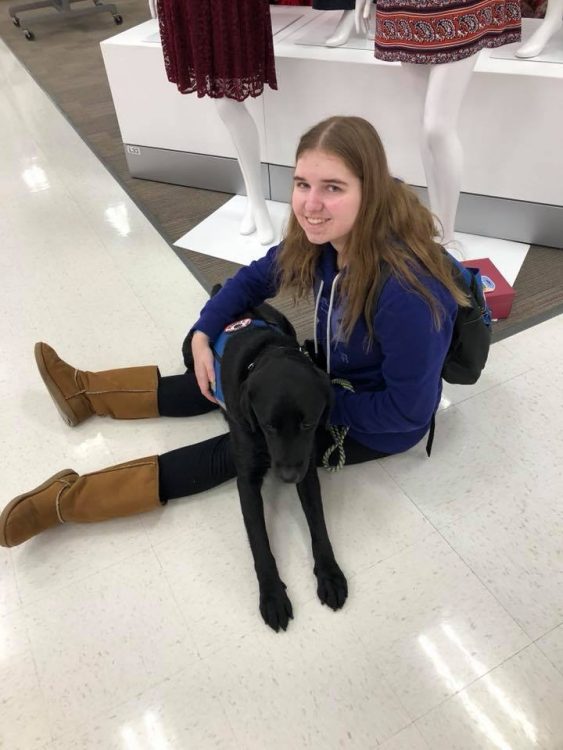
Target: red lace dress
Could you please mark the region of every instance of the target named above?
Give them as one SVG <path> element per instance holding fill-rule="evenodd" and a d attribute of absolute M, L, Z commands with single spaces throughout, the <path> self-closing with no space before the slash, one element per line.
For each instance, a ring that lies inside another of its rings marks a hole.
<path fill-rule="evenodd" d="M 215 98 L 228 97 L 239 101 L 261 95 L 265 84 L 277 90 L 270 13 L 267 0 L 158 0 L 157 8 L 166 72 L 169 80 L 175 83 L 181 93 L 197 93 L 198 97 L 209 96 Z"/>

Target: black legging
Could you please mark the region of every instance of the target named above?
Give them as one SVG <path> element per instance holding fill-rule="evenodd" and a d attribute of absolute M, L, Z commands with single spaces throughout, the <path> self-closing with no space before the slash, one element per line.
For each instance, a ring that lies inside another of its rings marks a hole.
<path fill-rule="evenodd" d="M 159 482 L 160 500 L 164 503 L 174 498 L 187 496 L 209 489 L 235 477 L 236 472 L 229 433 L 159 455 Z M 158 399 L 158 409 L 161 416 L 179 417 L 200 415 L 219 408 L 201 394 L 195 377 L 192 372 L 181 375 L 159 378 L 157 395 Z M 344 443 L 347 466 L 383 457 L 387 455 L 368 448 L 346 436 Z M 333 442 L 329 433 L 324 429 L 318 429 L 316 439 L 317 465 L 321 465 L 323 455 Z"/>

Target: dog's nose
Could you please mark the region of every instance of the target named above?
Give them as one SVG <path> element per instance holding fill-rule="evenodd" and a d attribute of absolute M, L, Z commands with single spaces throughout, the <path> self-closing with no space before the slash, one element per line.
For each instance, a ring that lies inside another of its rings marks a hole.
<path fill-rule="evenodd" d="M 276 467 L 276 472 L 281 480 L 287 483 L 297 483 L 303 479 L 304 471 L 304 465 L 301 463 L 296 465 L 284 465 L 278 464 Z"/>

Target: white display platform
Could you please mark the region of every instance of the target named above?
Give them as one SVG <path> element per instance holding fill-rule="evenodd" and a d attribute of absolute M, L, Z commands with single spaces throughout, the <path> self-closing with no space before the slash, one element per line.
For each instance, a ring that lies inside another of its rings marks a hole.
<path fill-rule="evenodd" d="M 274 37 L 280 32 L 287 28 L 296 21 L 303 17 L 303 12 L 294 7 L 288 8 L 281 13 L 277 12 L 278 8 L 274 13 L 271 13 L 272 33 Z M 153 32 L 151 32 L 145 39 L 141 40 L 146 43 L 161 44 L 160 34 L 159 31 Z"/>
<path fill-rule="evenodd" d="M 291 33 L 280 36 L 275 45 L 279 92 L 265 91 L 266 142 L 264 151 L 267 163 L 292 164 L 296 144 L 301 133 L 320 119 L 336 114 L 361 115 L 374 124 L 382 138 L 392 172 L 412 185 L 426 185 L 419 149 L 420 125 L 424 93 L 417 78 L 411 77 L 404 65 L 376 60 L 372 51 L 296 44 L 294 40 L 325 26 L 324 13 L 311 11 L 311 19 L 306 28 L 292 27 Z M 561 146 L 563 115 L 563 68 L 555 64 L 491 58 L 489 49 L 479 52 L 474 74 L 460 112 L 459 133 L 464 149 L 463 192 L 559 206 L 563 205 L 563 150 Z"/>
<path fill-rule="evenodd" d="M 534 32 L 543 24 L 541 19 L 527 19 L 522 19 L 522 41 L 501 47 L 491 52 L 491 57 L 499 59 L 507 59 L 517 61 L 521 61 L 524 59 L 516 57 L 515 53 L 524 43 L 528 41 Z M 563 65 L 563 28 L 561 28 L 548 42 L 540 54 L 532 58 L 525 58 L 525 62 L 552 63 Z"/>
<path fill-rule="evenodd" d="M 333 35 L 342 16 L 342 11 L 324 11 L 317 17 L 310 18 L 316 23 L 309 23 L 299 31 L 292 36 L 292 42 L 297 45 L 316 46 L 326 46 L 326 41 Z M 357 35 L 354 31 L 346 43 L 337 47 L 340 49 L 356 49 L 373 51 L 373 40 L 375 33 L 375 11 L 373 11 L 370 18 L 368 35 Z"/>
<path fill-rule="evenodd" d="M 264 255 L 269 247 L 258 243 L 255 235 L 243 236 L 239 234 L 240 222 L 245 210 L 246 198 L 236 195 L 194 228 L 184 235 L 174 245 L 181 248 L 246 265 Z M 455 239 L 462 251 L 465 259 L 490 258 L 509 283 L 513 284 L 529 249 L 529 245 L 521 243 L 456 232 Z M 289 215 L 289 205 L 281 202 L 266 201 L 276 230 L 276 238 L 272 245 L 277 244 L 281 239 L 283 228 Z"/>
<path fill-rule="evenodd" d="M 420 122 L 424 91 L 402 65 L 377 61 L 370 49 L 332 48 L 295 43 L 306 34 L 326 33 L 327 12 L 272 6 L 273 19 L 294 19 L 274 36 L 278 90 L 265 89 L 264 96 L 246 102 L 258 126 L 263 163 L 291 166 L 298 137 L 314 123 L 335 113 L 360 115 L 374 123 L 382 137 L 393 173 L 413 185 L 426 185 L 419 150 Z M 563 66 L 552 63 L 492 58 L 489 50 L 481 51 L 460 115 L 459 132 L 466 158 L 461 192 L 552 206 L 563 206 L 563 151 L 561 143 L 563 116 Z M 158 30 L 153 19 L 103 42 L 101 46 L 123 141 L 141 147 L 236 158 L 233 144 L 210 99 L 182 95 L 166 78 L 160 45 L 143 41 Z"/>
<path fill-rule="evenodd" d="M 216 211 L 176 241 L 174 246 L 245 265 L 263 256 L 269 247 L 276 244 L 281 240 L 283 229 L 289 215 L 289 204 L 272 201 L 266 201 L 275 231 L 276 236 L 273 242 L 266 245 L 261 245 L 254 234 L 246 236 L 240 234 L 239 229 L 246 205 L 246 198 L 242 196 L 234 196 Z"/>
<path fill-rule="evenodd" d="M 455 232 L 454 237 L 463 252 L 463 259 L 452 249 L 453 254 L 460 259 L 466 260 L 488 258 L 493 262 L 509 284 L 513 285 L 530 248 L 527 244 L 476 235 Z"/>

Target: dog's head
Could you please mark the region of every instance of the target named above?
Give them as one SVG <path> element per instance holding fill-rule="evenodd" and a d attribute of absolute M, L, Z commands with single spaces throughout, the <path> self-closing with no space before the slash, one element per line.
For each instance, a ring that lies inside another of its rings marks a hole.
<path fill-rule="evenodd" d="M 332 390 L 328 376 L 301 355 L 297 357 L 292 354 L 286 357 L 277 357 L 262 364 L 241 386 L 240 403 L 243 416 L 252 430 L 262 432 L 266 442 L 273 470 L 283 482 L 298 483 L 304 478 L 314 451 L 317 428 L 328 424 L 333 401 Z"/>

